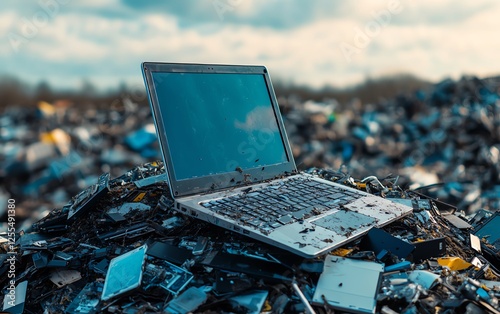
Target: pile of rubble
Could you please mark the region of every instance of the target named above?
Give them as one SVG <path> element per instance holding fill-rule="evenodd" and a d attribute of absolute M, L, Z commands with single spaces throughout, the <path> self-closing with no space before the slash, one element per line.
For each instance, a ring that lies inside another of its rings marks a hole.
<path fill-rule="evenodd" d="M 70 106 L 65 101 L 52 104 L 42 102 L 35 108 L 9 107 L 0 118 L 0 161 L 3 165 L 0 169 L 0 217 L 5 217 L 6 202 L 10 198 L 16 199 L 17 205 L 16 217 L 20 229 L 27 230 L 34 221 L 46 215 L 50 209 L 64 205 L 71 196 L 94 183 L 100 173 L 108 172 L 115 177 L 120 175 L 132 167 L 161 158 L 159 151 L 154 127 L 149 110 L 125 99 L 122 106 L 105 110 L 88 109 L 84 110 Z M 0 231 L 5 221 L 1 218 Z"/>
<path fill-rule="evenodd" d="M 6 234 L 0 235 L 0 285 L 2 289 L 4 311 L 15 313 L 203 313 L 332 313 L 336 310 L 361 313 L 497 313 L 500 309 L 500 249 L 499 214 L 481 210 L 469 218 L 462 217 L 455 207 L 416 192 L 404 191 L 395 184 L 394 177 L 383 180 L 356 180 L 345 173 L 313 168 L 308 173 L 413 206 L 413 213 L 381 229 L 373 228 L 363 237 L 320 257 L 305 259 L 232 232 L 180 214 L 172 209 L 173 201 L 169 194 L 162 163 L 148 163 L 110 181 L 109 174 L 101 175 L 97 182 L 74 197 L 62 208 L 54 210 L 33 225 L 33 232 L 20 232 L 15 243 L 10 243 Z M 8 275 L 12 266 L 17 271 L 14 282 Z M 13 294 L 15 302 L 10 303 Z"/>
<path fill-rule="evenodd" d="M 401 186 L 419 187 L 437 183 L 442 184 L 427 193 L 456 204 L 468 214 L 480 208 L 494 210 L 500 206 L 500 130 L 499 79 L 480 79 L 466 77 L 456 82 L 447 80 L 435 85 L 431 91 L 422 91 L 373 104 L 363 104 L 355 100 L 348 104 L 339 104 L 334 101 L 319 103 L 309 101 L 303 102 L 294 96 L 280 97 L 279 102 L 295 157 L 300 169 L 305 170 L 314 167 L 338 169 L 343 165 L 358 177 L 373 175 L 382 178 L 390 174 L 399 175 Z M 95 181 L 101 172 L 108 172 L 114 177 L 137 165 L 161 159 L 157 143 L 150 110 L 127 99 L 111 103 L 109 110 L 86 109 L 76 108 L 62 101 L 51 104 L 42 102 L 35 108 L 8 107 L 0 117 L 0 217 L 5 217 L 4 206 L 9 198 L 16 198 L 18 207 L 18 220 L 43 217 L 51 208 L 63 206 L 67 199 Z M 21 228 L 27 229 L 33 221 L 29 219 Z"/>
<path fill-rule="evenodd" d="M 115 111 L 88 110 L 84 113 L 63 103 L 53 104 L 42 103 L 32 111 L 10 108 L 0 118 L 0 209 L 0 286 L 2 290 L 4 311 L 15 313 L 218 313 L 331 313 L 335 311 L 365 313 L 496 313 L 500 311 L 500 217 L 500 83 L 494 79 L 464 78 L 456 82 L 447 79 L 432 89 L 365 106 L 355 101 L 344 107 L 334 101 L 322 103 L 302 102 L 291 96 L 278 99 L 298 166 L 311 174 L 411 206 L 414 213 L 380 229 L 373 228 L 364 236 L 320 257 L 306 259 L 175 212 L 161 162 L 150 162 L 160 158 L 150 111 L 127 100 Z M 12 235 L 7 214 L 11 198 L 16 200 L 16 236 Z"/>
<path fill-rule="evenodd" d="M 500 78 L 480 80 L 472 77 L 465 77 L 458 81 L 446 80 L 436 85 L 429 91 L 419 91 L 411 95 L 404 95 L 374 104 L 363 104 L 355 100 L 346 105 L 333 101 L 318 103 L 310 101 L 303 103 L 293 96 L 279 99 L 285 118 L 286 127 L 298 166 L 302 169 L 313 167 L 326 167 L 337 169 L 346 164 L 350 172 L 360 177 L 373 175 L 383 178 L 390 174 L 400 176 L 400 185 L 414 188 L 439 183 L 444 183 L 432 192 L 435 196 L 460 205 L 460 209 L 470 214 L 480 208 L 495 210 L 500 207 Z"/>

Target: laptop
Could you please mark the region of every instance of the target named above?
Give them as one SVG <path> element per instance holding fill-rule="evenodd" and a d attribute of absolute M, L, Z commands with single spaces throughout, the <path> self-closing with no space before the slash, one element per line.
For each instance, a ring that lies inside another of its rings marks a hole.
<path fill-rule="evenodd" d="M 345 244 L 365 234 L 373 227 L 381 227 L 410 213 L 413 208 L 297 171 L 268 70 L 263 66 L 161 63 L 145 62 L 141 67 L 166 169 L 169 189 L 174 200 L 174 209 L 179 212 L 208 222 L 307 258 L 315 257 Z"/>

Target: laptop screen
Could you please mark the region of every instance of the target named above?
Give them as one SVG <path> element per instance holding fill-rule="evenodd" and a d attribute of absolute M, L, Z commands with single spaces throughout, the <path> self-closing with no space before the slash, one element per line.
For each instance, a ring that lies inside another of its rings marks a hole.
<path fill-rule="evenodd" d="M 215 73 L 179 73 L 151 72 L 159 106 L 159 111 L 168 139 L 169 152 L 176 180 L 181 180 L 249 169 L 283 163 L 289 161 L 265 80 L 263 74 Z"/>

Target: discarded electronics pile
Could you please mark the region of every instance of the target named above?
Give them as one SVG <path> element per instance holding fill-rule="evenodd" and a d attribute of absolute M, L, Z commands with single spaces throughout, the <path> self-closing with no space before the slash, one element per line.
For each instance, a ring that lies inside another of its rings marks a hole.
<path fill-rule="evenodd" d="M 391 173 L 400 176 L 399 185 L 424 186 L 437 183 L 442 183 L 433 195 L 447 200 L 469 214 L 481 208 L 495 210 L 500 207 L 500 77 L 480 80 L 474 77 L 464 77 L 458 81 L 444 80 L 431 88 L 372 104 L 364 104 L 355 100 L 348 104 L 340 104 L 333 100 L 320 103 L 309 101 L 304 103 L 294 96 L 278 98 L 285 117 L 286 129 L 293 147 L 295 159 L 301 169 L 314 167 L 338 169 L 343 165 L 348 165 L 350 172 L 359 177 L 374 175 L 381 179 Z"/>
<path fill-rule="evenodd" d="M 366 235 L 318 258 L 306 259 L 178 213 L 172 209 L 173 201 L 169 194 L 162 162 L 141 165 L 110 181 L 109 173 L 101 175 L 95 184 L 79 193 L 60 209 L 56 209 L 34 224 L 32 232 L 18 234 L 16 243 L 9 243 L 2 233 L 0 280 L 2 288 L 4 311 L 16 313 L 246 313 L 331 313 L 335 311 L 363 313 L 497 313 L 500 309 L 500 214 L 481 210 L 467 219 L 453 206 L 416 192 L 402 190 L 396 183 L 396 178 L 356 180 L 346 173 L 321 169 L 310 169 L 309 173 L 409 205 L 414 213 L 380 229 L 374 227 Z M 7 274 L 12 264 L 16 267 L 15 286 L 11 287 Z M 8 301 L 15 294 L 15 304 Z"/>
<path fill-rule="evenodd" d="M 302 102 L 292 97 L 278 99 L 299 167 L 324 178 L 411 206 L 414 213 L 380 229 L 373 228 L 366 235 L 316 259 L 306 259 L 175 212 L 161 162 L 145 163 L 159 157 L 149 111 L 126 100 L 120 110 L 104 112 L 90 110 L 84 115 L 75 108 L 40 103 L 36 111 L 17 110 L 14 106 L 0 117 L 0 217 L 0 281 L 2 308 L 11 313 L 170 313 L 298 313 L 302 312 L 411 313 L 495 313 L 499 311 L 500 285 L 500 164 L 500 111 L 499 80 L 464 78 L 456 82 L 447 80 L 435 85 L 431 91 L 403 96 L 372 105 L 354 102 L 344 109 L 333 101 L 329 103 Z M 16 198 L 16 242 L 9 243 L 5 205 L 8 198 Z M 9 276 L 15 268 L 15 281 Z"/>
<path fill-rule="evenodd" d="M 14 106 L 8 108 L 0 116 L 0 198 L 0 231 L 6 215 L 6 203 L 9 198 L 16 198 L 16 221 L 18 228 L 26 230 L 35 221 L 46 215 L 50 209 L 64 205 L 70 197 L 95 182 L 101 173 L 108 172 L 115 178 L 134 166 L 161 158 L 157 145 L 156 135 L 150 112 L 129 100 L 119 100 L 122 105 L 110 104 L 107 110 L 88 108 L 84 109 L 72 106 L 65 102 L 59 101 L 52 104 L 41 102 L 35 107 L 26 108 Z"/>
<path fill-rule="evenodd" d="M 500 207 L 500 79 L 482 79 L 465 77 L 458 81 L 445 80 L 429 89 L 372 104 L 355 101 L 343 105 L 330 100 L 322 103 L 301 100 L 294 95 L 281 95 L 279 102 L 298 168 L 304 170 L 313 167 L 338 169 L 342 165 L 347 165 L 349 172 L 360 178 L 373 175 L 383 178 L 389 174 L 399 175 L 399 186 L 426 185 L 441 182 L 439 189 L 427 192 L 438 198 L 454 204 L 469 215 L 481 207 L 493 211 Z M 147 100 L 144 96 L 132 95 L 131 100 L 125 96 L 110 103 L 105 110 L 75 107 L 64 101 L 51 103 L 40 102 L 37 107 L 24 108 L 17 106 L 8 107 L 0 116 L 0 231 L 4 223 L 6 203 L 9 198 L 16 198 L 16 221 L 20 229 L 27 230 L 33 222 L 45 216 L 51 208 L 63 206 L 70 197 L 95 182 L 101 173 L 108 172 L 115 178 L 132 167 L 160 158 L 150 109 L 134 103 Z"/>

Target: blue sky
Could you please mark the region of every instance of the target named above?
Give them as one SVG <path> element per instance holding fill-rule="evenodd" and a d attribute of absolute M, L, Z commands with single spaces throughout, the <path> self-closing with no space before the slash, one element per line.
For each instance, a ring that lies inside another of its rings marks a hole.
<path fill-rule="evenodd" d="M 499 53 L 500 2 L 493 0 L 464 1 L 432 0 L 362 0 L 358 1 L 242 0 L 167 1 L 99 0 L 80 1 L 74 0 L 3 0 L 0 4 L 0 33 L 2 37 L 0 48 L 0 74 L 14 75 L 32 84 L 46 79 L 53 87 L 64 88 L 79 87 L 84 79 L 89 80 L 102 89 L 114 87 L 123 82 L 130 86 L 142 86 L 142 78 L 139 65 L 143 61 L 251 64 L 263 64 L 268 67 L 273 78 L 318 87 L 325 85 L 346 86 L 362 81 L 366 77 L 405 72 L 436 81 L 449 76 L 456 78 L 463 74 L 486 76 L 500 73 Z"/>

